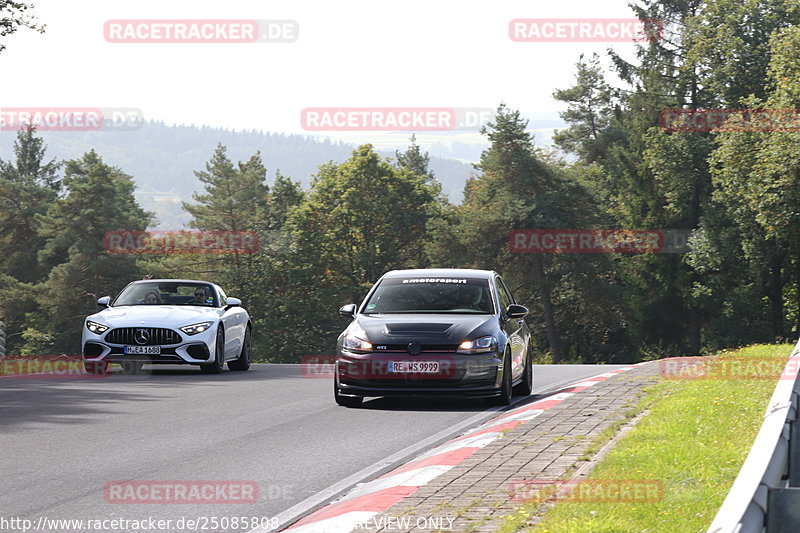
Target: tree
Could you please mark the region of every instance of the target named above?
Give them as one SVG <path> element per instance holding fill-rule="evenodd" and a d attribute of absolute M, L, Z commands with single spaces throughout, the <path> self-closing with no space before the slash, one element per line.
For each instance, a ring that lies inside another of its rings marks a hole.
<path fill-rule="evenodd" d="M 264 208 L 269 189 L 265 182 L 266 171 L 259 152 L 246 161 L 234 165 L 227 156 L 225 146 L 219 143 L 212 157 L 206 165 L 206 170 L 194 173 L 205 186 L 205 194 L 193 194 L 194 204 L 183 202 L 183 208 L 193 216 L 190 227 L 204 230 L 246 231 L 253 227 L 259 210 Z"/>
<path fill-rule="evenodd" d="M 244 261 L 235 272 L 236 280 L 226 273 L 223 278 L 229 279 L 253 305 L 248 308 L 254 325 L 253 347 L 256 352 L 262 354 L 272 361 L 296 361 L 296 356 L 309 353 L 302 348 L 307 340 L 305 332 L 299 331 L 286 320 L 286 311 L 292 309 L 296 304 L 291 296 L 309 290 L 301 281 L 305 279 L 298 271 L 305 271 L 304 267 L 299 269 L 292 259 L 291 247 L 291 235 L 286 225 L 292 211 L 302 204 L 305 195 L 299 184 L 277 171 L 263 211 L 259 214 L 255 230 L 258 234 L 260 245 L 257 252 Z"/>
<path fill-rule="evenodd" d="M 272 187 L 267 199 L 266 206 L 266 215 L 259 218 L 266 221 L 266 230 L 273 231 L 280 231 L 284 226 L 291 210 L 302 203 L 304 196 L 302 188 L 299 182 L 294 181 L 290 178 L 283 175 L 277 170 Z"/>
<path fill-rule="evenodd" d="M 586 194 L 578 184 L 566 184 L 556 164 L 534 148 L 531 135 L 527 131 L 527 121 L 521 118 L 519 112 L 500 105 L 494 121 L 481 130 L 490 140 L 490 147 L 483 152 L 480 163 L 475 168 L 482 173 L 466 182 L 463 205 L 457 207 L 447 223 L 438 223 L 429 250 L 432 263 L 443 266 L 460 266 L 502 270 L 523 301 L 538 300 L 541 306 L 532 316 L 543 318 L 547 346 L 555 362 L 563 360 L 562 344 L 558 329 L 553 295 L 555 259 L 537 254 L 512 254 L 507 245 L 508 233 L 515 229 L 576 227 L 571 205 L 583 205 Z"/>
<path fill-rule="evenodd" d="M 286 349 L 284 357 L 331 352 L 342 323 L 335 309 L 344 304 L 361 300 L 372 284 L 387 270 L 426 266 L 423 245 L 428 222 L 439 215 L 440 209 L 435 188 L 425 182 L 424 178 L 405 169 L 398 169 L 376 154 L 371 145 L 364 145 L 354 150 L 349 160 L 339 164 L 331 162 L 321 166 L 301 204 L 290 211 L 286 227 L 291 235 L 291 249 L 288 254 L 275 257 L 285 269 L 279 273 L 280 285 L 272 302 L 287 327 L 276 324 L 274 347 Z"/>
<path fill-rule="evenodd" d="M 632 7 L 640 20 L 658 19 L 664 25 L 661 37 L 637 46 L 637 62 L 629 62 L 609 51 L 615 69 L 627 88 L 610 90 L 604 83 L 596 62 L 578 64 L 577 86 L 555 95 L 571 105 L 565 117 L 572 126 L 558 137 L 561 147 L 580 156 L 575 169 L 593 182 L 587 184 L 619 226 L 630 228 L 674 228 L 697 231 L 693 242 L 704 251 L 693 256 L 653 255 L 619 258 L 618 271 L 624 284 L 632 341 L 644 351 L 698 353 L 703 349 L 704 327 L 720 328 L 718 301 L 726 301 L 727 310 L 746 308 L 742 302 L 751 297 L 750 306 L 754 310 L 765 295 L 770 300 L 776 333 L 783 289 L 781 246 L 762 246 L 755 237 L 752 247 L 731 246 L 732 227 L 744 228 L 741 218 L 735 223 L 725 218 L 734 215 L 714 200 L 710 161 L 717 139 L 712 132 L 665 132 L 660 126 L 660 114 L 671 108 L 737 107 L 750 95 L 766 95 L 765 79 L 771 55 L 770 37 L 776 30 L 798 24 L 798 4 L 781 0 L 736 0 L 688 1 L 646 0 Z M 731 262 L 735 267 L 725 276 L 727 284 L 701 261 L 714 257 L 713 261 Z M 760 256 L 760 267 L 743 256 L 745 248 Z M 711 250 L 724 242 L 729 247 L 722 255 Z M 738 328 L 741 336 L 760 328 Z M 750 284 L 736 275 L 758 280 Z M 741 268 L 743 261 L 756 268 Z M 598 132 L 594 125 L 605 124 Z"/>
<path fill-rule="evenodd" d="M 245 162 L 238 162 L 235 166 L 228 158 L 225 147 L 220 142 L 205 169 L 194 173 L 205 186 L 205 194 L 193 194 L 194 204 L 183 202 L 183 208 L 193 216 L 189 226 L 204 231 L 254 232 L 262 228 L 260 221 L 266 211 L 269 189 L 265 181 L 267 171 L 258 152 Z M 226 254 L 222 257 L 215 254 L 193 259 L 194 271 L 197 276 L 211 276 L 221 283 L 227 283 L 230 290 L 240 294 L 243 288 L 240 284 L 243 265 L 254 260 L 250 254 L 234 250 L 232 254 Z"/>
<path fill-rule="evenodd" d="M 17 353 L 22 343 L 22 336 L 27 314 L 35 312 L 37 308 L 32 291 L 32 284 L 42 281 L 49 272 L 39 264 L 37 255 L 45 240 L 38 232 L 37 216 L 45 213 L 56 200 L 60 189 L 57 174 L 60 164 L 54 160 L 45 163 L 45 149 L 42 139 L 35 136 L 35 128 L 31 126 L 19 131 L 14 146 L 15 161 L 0 161 L 0 249 L 4 250 L 0 258 L 0 316 L 6 320 L 8 332 L 8 352 Z"/>
<path fill-rule="evenodd" d="M 332 279 L 346 280 L 350 288 L 363 287 L 373 282 L 387 270 L 410 265 L 420 265 L 422 257 L 421 239 L 424 235 L 427 221 L 437 213 L 436 192 L 422 177 L 404 169 L 397 169 L 376 154 L 371 145 L 364 145 L 355 150 L 351 158 L 342 164 L 329 163 L 321 166 L 312 183 L 312 189 L 301 206 L 294 212 L 291 221 L 295 243 L 321 259 Z"/>
<path fill-rule="evenodd" d="M 28 319 L 34 329 L 28 335 L 36 338 L 36 332 L 49 334 L 52 339 L 51 349 L 72 354 L 78 348 L 83 318 L 95 310 L 97 298 L 116 293 L 129 282 L 142 277 L 142 273 L 133 256 L 108 253 L 103 246 L 105 232 L 118 230 L 143 231 L 151 219 L 151 214 L 144 211 L 136 204 L 133 179 L 119 169 L 106 165 L 98 154 L 91 150 L 81 158 L 66 162 L 64 181 L 65 196 L 51 205 L 46 214 L 37 216 L 40 234 L 46 241 L 39 255 L 41 263 L 52 267 L 46 280 L 36 286 L 37 301 L 41 311 Z M 47 331 L 42 330 L 42 324 L 47 324 Z"/>
<path fill-rule="evenodd" d="M 15 163 L 0 161 L 0 247 L 5 251 L 0 260 L 0 271 L 23 282 L 38 282 L 46 272 L 42 272 L 37 263 L 37 252 L 43 244 L 43 239 L 38 235 L 35 220 L 36 215 L 45 213 L 49 207 L 57 198 L 60 187 L 57 174 L 61 164 L 53 160 L 45 162 L 45 147 L 41 138 L 35 136 L 35 127 L 31 126 L 19 131 L 14 145 Z"/>
<path fill-rule="evenodd" d="M 428 153 L 422 153 L 420 146 L 416 142 L 416 135 L 412 134 L 409 147 L 404 152 L 396 151 L 395 153 L 398 167 L 408 170 L 417 175 L 425 178 L 426 183 L 430 184 L 435 182 L 435 174 L 429 169 L 430 157 Z"/>
<path fill-rule="evenodd" d="M 614 96 L 612 88 L 605 82 L 599 57 L 595 52 L 589 62 L 585 61 L 582 53 L 577 64 L 576 84 L 569 89 L 556 90 L 553 94 L 554 99 L 568 103 L 569 107 L 567 111 L 560 113 L 561 118 L 571 126 L 565 130 L 556 131 L 553 136 L 554 143 L 562 149 L 578 155 L 583 163 L 590 164 L 597 160 L 605 151 L 607 147 L 604 138 L 615 131 L 610 128 L 612 121 Z"/>
<path fill-rule="evenodd" d="M 511 111 L 501 104 L 494 121 L 480 130 L 490 140 L 490 148 L 483 152 L 478 168 L 484 173 L 485 183 L 472 183 L 476 186 L 469 199 L 473 201 L 481 196 L 498 197 L 495 205 L 504 211 L 498 220 L 506 223 L 505 231 L 493 224 L 497 232 L 486 241 L 496 244 L 499 236 L 500 242 L 513 228 L 542 228 L 553 227 L 550 222 L 542 220 L 541 211 L 537 212 L 537 207 L 542 207 L 538 201 L 555 186 L 556 178 L 544 163 L 534 156 L 532 138 L 526 130 L 528 121 L 521 118 L 518 111 Z M 544 259 L 540 254 L 533 254 L 531 261 L 532 272 L 541 303 L 548 343 L 554 361 L 558 362 L 562 360 L 561 346 L 556 324 L 551 292 L 552 285 L 545 272 Z M 477 213 L 473 206 L 473 214 Z"/>
<path fill-rule="evenodd" d="M 737 228 L 743 256 L 750 265 L 760 265 L 761 272 L 756 277 L 770 301 L 769 319 L 772 325 L 771 332 L 773 338 L 782 338 L 785 333 L 784 315 L 786 311 L 785 295 L 793 295 L 791 313 L 794 317 L 793 332 L 800 331 L 800 235 L 798 231 L 800 203 L 800 153 L 798 149 L 800 122 L 795 111 L 794 116 L 781 110 L 800 108 L 800 71 L 796 59 L 800 49 L 800 30 L 796 27 L 773 34 L 768 77 L 770 90 L 766 101 L 753 97 L 745 101 L 748 108 L 772 110 L 773 127 L 766 131 L 740 131 L 733 125 L 721 128 L 720 143 L 712 157 L 717 199 L 730 215 Z"/>
<path fill-rule="evenodd" d="M 723 107 L 737 107 L 752 96 L 763 100 L 769 91 L 768 84 L 764 83 L 768 76 L 772 52 L 770 41 L 772 36 L 783 29 L 790 28 L 800 23 L 800 4 L 790 0 L 716 0 L 699 3 L 694 9 L 692 16 L 686 20 L 686 27 L 680 40 L 686 43 L 682 71 L 693 72 L 697 79 L 697 90 L 705 92 Z"/>
<path fill-rule="evenodd" d="M 36 24 L 35 18 L 30 15 L 27 11 L 33 8 L 33 4 L 25 3 L 12 0 L 0 0 L 0 37 L 5 37 L 14 33 L 20 28 L 29 28 L 43 34 L 46 28 L 45 26 Z M 0 43 L 0 54 L 6 49 L 5 44 Z"/>

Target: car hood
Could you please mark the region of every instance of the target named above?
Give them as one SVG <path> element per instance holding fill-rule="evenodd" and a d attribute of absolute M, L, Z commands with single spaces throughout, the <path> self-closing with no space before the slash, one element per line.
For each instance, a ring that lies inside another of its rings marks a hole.
<path fill-rule="evenodd" d="M 154 325 L 162 327 L 178 327 L 208 320 L 213 320 L 221 316 L 222 309 L 197 306 L 150 305 L 131 306 L 111 307 L 88 317 L 88 319 L 115 327 L 133 327 L 141 325 Z"/>
<path fill-rule="evenodd" d="M 414 341 L 424 344 L 459 344 L 465 340 L 473 339 L 481 336 L 494 334 L 498 323 L 497 317 L 491 315 L 433 314 L 405 315 L 399 314 L 388 314 L 384 315 L 359 315 L 350 327 L 356 329 L 361 328 L 365 333 L 369 342 L 380 344 L 399 344 Z"/>

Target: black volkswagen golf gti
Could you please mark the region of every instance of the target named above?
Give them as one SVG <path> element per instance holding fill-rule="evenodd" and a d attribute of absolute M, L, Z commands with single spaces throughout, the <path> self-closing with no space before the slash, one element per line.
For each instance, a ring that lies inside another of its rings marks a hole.
<path fill-rule="evenodd" d="M 509 405 L 513 394 L 527 395 L 531 392 L 533 381 L 529 330 L 523 318 L 529 310 L 517 304 L 503 279 L 494 271 L 463 269 L 423 269 L 389 271 L 374 285 L 359 308 L 353 303 L 340 308 L 340 314 L 353 320 L 338 338 L 334 392 L 337 404 L 353 407 L 360 405 L 363 397 L 409 395 L 455 395 L 492 398 L 498 404 Z"/>

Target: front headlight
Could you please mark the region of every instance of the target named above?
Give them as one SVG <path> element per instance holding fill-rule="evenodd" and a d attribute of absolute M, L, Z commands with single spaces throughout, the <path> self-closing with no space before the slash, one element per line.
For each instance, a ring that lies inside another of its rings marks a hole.
<path fill-rule="evenodd" d="M 213 322 L 204 322 L 186 326 L 179 328 L 180 330 L 188 335 L 195 335 L 203 332 L 209 329 L 213 324 Z"/>
<path fill-rule="evenodd" d="M 497 352 L 497 339 L 492 336 L 487 336 L 476 339 L 467 340 L 461 343 L 458 348 L 458 353 L 471 354 L 494 352 Z"/>
<path fill-rule="evenodd" d="M 349 351 L 354 352 L 364 352 L 364 353 L 372 351 L 373 347 L 371 343 L 353 335 L 347 334 L 343 340 L 343 348 Z"/>
<path fill-rule="evenodd" d="M 87 329 L 93 333 L 97 334 L 101 334 L 105 332 L 110 327 L 88 320 L 87 319 L 86 325 Z"/>

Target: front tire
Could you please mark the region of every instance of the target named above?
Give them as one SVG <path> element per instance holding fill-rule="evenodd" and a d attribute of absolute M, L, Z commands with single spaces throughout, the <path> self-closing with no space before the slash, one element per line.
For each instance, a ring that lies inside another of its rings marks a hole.
<path fill-rule="evenodd" d="M 220 323 L 216 338 L 215 359 L 213 363 L 202 365 L 200 367 L 202 373 L 207 374 L 219 374 L 223 371 L 225 362 L 224 361 L 224 335 L 222 330 L 222 326 Z"/>
<path fill-rule="evenodd" d="M 523 396 L 527 396 L 531 394 L 533 387 L 533 372 L 531 354 L 528 352 L 526 359 L 525 367 L 523 373 L 523 381 L 518 384 L 514 389 L 515 394 Z"/>
<path fill-rule="evenodd" d="M 251 329 L 249 326 L 246 331 L 240 355 L 236 360 L 227 362 L 229 370 L 234 371 L 246 371 L 250 368 L 252 356 L 252 348 Z"/>
<path fill-rule="evenodd" d="M 358 396 L 349 396 L 340 394 L 338 382 L 338 375 L 334 380 L 334 399 L 338 405 L 346 407 L 353 408 L 361 406 L 364 397 Z"/>
<path fill-rule="evenodd" d="M 510 357 L 510 353 L 508 349 L 504 352 L 503 365 L 503 373 L 502 384 L 500 394 L 496 397 L 492 398 L 492 404 L 505 406 L 510 405 L 513 394 L 511 370 Z"/>

